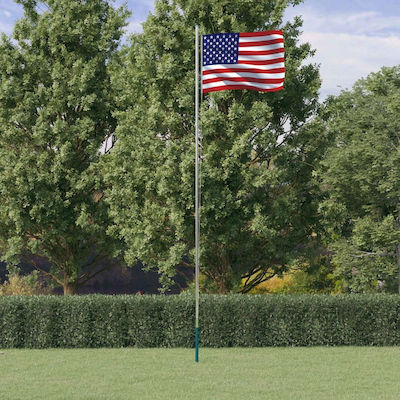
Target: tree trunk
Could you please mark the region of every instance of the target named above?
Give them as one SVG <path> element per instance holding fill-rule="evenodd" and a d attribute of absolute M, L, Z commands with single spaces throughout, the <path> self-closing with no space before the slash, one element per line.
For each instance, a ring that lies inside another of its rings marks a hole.
<path fill-rule="evenodd" d="M 227 294 L 228 292 L 225 276 L 221 276 L 216 283 L 218 294 Z"/>
<path fill-rule="evenodd" d="M 226 254 L 221 257 L 220 258 L 219 263 L 220 261 L 219 270 L 215 281 L 217 288 L 218 295 L 219 294 L 226 294 L 228 293 L 230 288 L 229 289 L 230 284 L 229 283 L 231 266 L 229 257 Z"/>
<path fill-rule="evenodd" d="M 63 289 L 64 291 L 64 295 L 71 295 L 75 294 L 76 290 L 76 286 L 73 284 L 67 283 L 69 282 L 64 282 Z"/>

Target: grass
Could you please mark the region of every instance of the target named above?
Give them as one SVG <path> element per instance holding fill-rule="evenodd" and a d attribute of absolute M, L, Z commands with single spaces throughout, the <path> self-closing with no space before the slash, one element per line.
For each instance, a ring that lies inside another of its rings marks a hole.
<path fill-rule="evenodd" d="M 344 399 L 359 400 L 400 399 L 400 348 L 343 347 L 331 348 L 314 347 L 310 348 L 250 348 L 200 349 L 200 364 L 193 363 L 194 351 L 190 349 L 62 349 L 36 350 L 2 350 L 0 356 L 0 400 L 51 400 L 100 399 L 175 400 L 251 400 L 255 399 L 282 400 L 337 400 Z"/>

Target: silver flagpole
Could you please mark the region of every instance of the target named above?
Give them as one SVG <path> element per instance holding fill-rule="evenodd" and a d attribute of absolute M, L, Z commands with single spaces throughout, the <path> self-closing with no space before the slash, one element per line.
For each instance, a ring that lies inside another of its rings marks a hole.
<path fill-rule="evenodd" d="M 200 242 L 200 219 L 199 210 L 200 206 L 199 185 L 199 114 L 199 36 L 198 27 L 196 24 L 195 33 L 196 37 L 195 42 L 195 67 L 196 71 L 195 76 L 195 304 L 195 362 L 199 362 L 199 264 Z"/>

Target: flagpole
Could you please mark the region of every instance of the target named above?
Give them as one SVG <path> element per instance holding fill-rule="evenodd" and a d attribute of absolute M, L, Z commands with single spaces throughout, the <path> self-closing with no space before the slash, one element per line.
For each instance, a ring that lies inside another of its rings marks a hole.
<path fill-rule="evenodd" d="M 195 40 L 195 85 L 195 362 L 199 362 L 199 267 L 200 245 L 200 217 L 199 212 L 200 204 L 199 181 L 199 102 L 199 36 L 198 25 L 196 25 L 195 32 L 196 39 Z"/>

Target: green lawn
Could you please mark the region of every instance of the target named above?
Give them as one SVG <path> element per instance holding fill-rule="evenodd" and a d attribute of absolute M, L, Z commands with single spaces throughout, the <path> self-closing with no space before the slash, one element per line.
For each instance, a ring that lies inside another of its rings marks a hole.
<path fill-rule="evenodd" d="M 200 364 L 193 362 L 194 351 L 189 349 L 98 349 L 2 350 L 0 356 L 0 400 L 6 400 L 99 399 L 178 400 L 223 400 L 249 400 L 258 399 L 277 400 L 374 399 L 400 399 L 400 348 L 341 347 L 337 348 L 315 347 L 311 348 L 251 348 L 200 349 Z"/>

